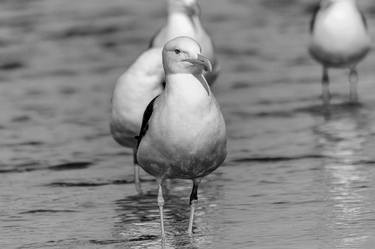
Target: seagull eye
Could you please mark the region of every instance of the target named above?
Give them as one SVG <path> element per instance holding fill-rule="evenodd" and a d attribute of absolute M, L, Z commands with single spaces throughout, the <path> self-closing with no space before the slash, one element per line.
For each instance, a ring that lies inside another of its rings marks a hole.
<path fill-rule="evenodd" d="M 182 52 L 178 49 L 176 49 L 173 51 L 177 54 L 180 54 Z"/>

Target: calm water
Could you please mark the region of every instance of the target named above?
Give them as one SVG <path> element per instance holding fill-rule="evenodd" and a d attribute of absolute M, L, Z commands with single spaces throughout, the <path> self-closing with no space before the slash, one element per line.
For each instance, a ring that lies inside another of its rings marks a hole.
<path fill-rule="evenodd" d="M 320 68 L 306 53 L 307 34 L 311 4 L 316 1 L 266 0 L 249 1 L 237 0 L 203 0 L 202 5 L 204 23 L 215 39 L 223 70 L 214 90 L 224 112 L 229 134 L 228 157 L 224 165 L 203 181 L 199 193 L 200 200 L 195 225 L 195 235 L 191 240 L 186 234 L 189 213 L 188 202 L 191 186 L 190 181 L 171 181 L 166 199 L 167 248 L 333 249 L 375 248 L 375 77 L 375 58 L 373 53 L 359 66 L 361 105 L 351 106 L 347 104 L 348 91 L 347 71 L 332 71 L 333 105 L 328 113 L 322 112 L 320 98 Z M 160 248 L 158 208 L 156 202 L 156 182 L 143 172 L 145 196 L 137 196 L 132 181 L 131 153 L 117 145 L 110 136 L 108 127 L 111 92 L 116 79 L 147 45 L 149 37 L 162 25 L 165 17 L 164 1 L 136 0 L 2 0 L 0 4 L 0 147 L 0 248 Z M 362 0 L 361 4 L 369 20 L 369 25 L 375 33 L 375 4 L 370 0 Z"/>

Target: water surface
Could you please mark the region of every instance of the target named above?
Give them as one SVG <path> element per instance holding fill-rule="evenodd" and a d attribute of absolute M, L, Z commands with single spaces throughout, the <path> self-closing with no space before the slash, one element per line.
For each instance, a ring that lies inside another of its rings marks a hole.
<path fill-rule="evenodd" d="M 359 67 L 361 105 L 348 105 L 347 71 L 332 71 L 333 104 L 327 113 L 322 110 L 320 96 L 320 67 L 307 55 L 308 25 L 313 1 L 271 1 L 207 0 L 202 2 L 203 22 L 215 40 L 223 70 L 214 90 L 226 119 L 228 131 L 228 156 L 225 164 L 204 180 L 199 191 L 199 202 L 193 238 L 189 238 L 186 233 L 189 212 L 188 203 L 191 181 L 170 181 L 165 207 L 167 239 L 167 248 L 180 248 L 333 249 L 373 248 L 375 243 L 375 138 L 374 57 L 372 53 Z M 85 0 L 9 0 L 0 2 L 0 134 L 0 248 L 160 248 L 159 215 L 156 201 L 157 187 L 154 179 L 143 172 L 145 196 L 136 195 L 132 178 L 132 153 L 118 146 L 109 135 L 110 96 L 116 79 L 148 44 L 149 39 L 165 20 L 165 1 Z M 364 0 L 359 3 L 368 17 L 369 27 L 375 27 L 375 5 L 371 0 Z"/>

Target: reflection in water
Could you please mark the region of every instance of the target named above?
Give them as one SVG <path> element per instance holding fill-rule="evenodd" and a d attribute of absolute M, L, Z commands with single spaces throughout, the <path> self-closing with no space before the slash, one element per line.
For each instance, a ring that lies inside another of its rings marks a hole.
<path fill-rule="evenodd" d="M 173 188 L 165 192 L 165 199 L 166 203 L 164 213 L 165 213 L 166 241 L 165 248 L 187 248 L 191 249 L 208 247 L 213 241 L 212 235 L 212 231 L 215 231 L 215 219 L 212 219 L 212 215 L 217 206 L 216 201 L 220 196 L 220 186 L 209 186 L 215 183 L 206 184 L 199 193 L 199 202 L 194 225 L 194 235 L 191 239 L 187 233 L 190 209 L 188 204 L 188 200 L 191 189 L 191 181 L 186 181 L 182 182 L 173 180 L 169 185 Z M 161 244 L 160 237 L 160 225 L 159 212 L 157 204 L 157 188 L 141 196 L 128 196 L 115 202 L 117 214 L 114 230 L 115 236 L 120 236 L 133 244 L 131 248 L 160 248 Z M 205 196 L 206 192 L 209 196 Z"/>
<path fill-rule="evenodd" d="M 332 107 L 330 111 L 330 115 L 325 117 L 325 120 L 314 129 L 318 139 L 318 148 L 327 159 L 324 163 L 324 180 L 327 190 L 327 202 L 326 211 L 323 215 L 324 219 L 323 229 L 320 230 L 327 232 L 321 236 L 327 239 L 324 243 L 323 248 L 349 248 L 347 249 L 360 248 L 367 240 L 369 235 L 364 226 L 362 221 L 367 212 L 366 208 L 367 196 L 363 193 L 369 180 L 366 173 L 366 165 L 363 165 L 364 160 L 363 150 L 369 133 L 367 115 L 357 106 Z"/>

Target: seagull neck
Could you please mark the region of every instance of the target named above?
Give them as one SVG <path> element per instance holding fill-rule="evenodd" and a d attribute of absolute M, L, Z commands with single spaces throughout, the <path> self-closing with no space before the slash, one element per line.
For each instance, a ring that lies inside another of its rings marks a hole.
<path fill-rule="evenodd" d="M 173 16 L 179 15 L 180 16 L 184 16 L 192 20 L 195 19 L 199 19 L 200 17 L 200 8 L 198 4 L 194 4 L 190 6 L 186 6 L 181 3 L 177 3 L 179 2 L 174 0 L 169 0 L 168 7 L 168 16 L 169 18 Z"/>
<path fill-rule="evenodd" d="M 188 97 L 194 96 L 198 98 L 210 96 L 210 91 L 209 87 L 206 89 L 204 85 L 207 84 L 202 74 L 196 75 L 185 73 L 179 73 L 177 74 L 166 74 L 166 86 L 165 91 L 171 94 L 175 95 L 175 94 L 179 95 L 190 96 Z"/>

